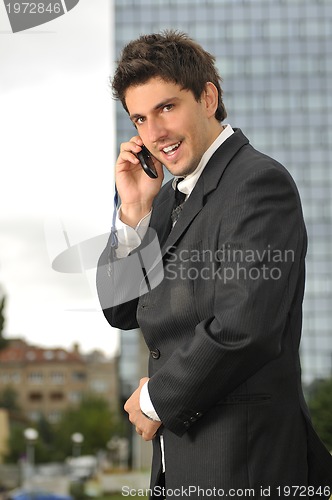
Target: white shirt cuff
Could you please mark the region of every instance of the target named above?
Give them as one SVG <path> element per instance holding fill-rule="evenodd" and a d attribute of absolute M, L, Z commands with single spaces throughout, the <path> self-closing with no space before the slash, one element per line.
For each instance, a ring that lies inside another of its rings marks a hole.
<path fill-rule="evenodd" d="M 118 243 L 118 247 L 116 250 L 116 258 L 122 258 L 127 257 L 129 253 L 139 246 L 147 231 L 150 221 L 152 210 L 145 216 L 139 221 L 135 228 L 132 227 L 122 222 L 120 218 L 120 213 L 121 207 L 117 210 L 116 224 Z"/>
<path fill-rule="evenodd" d="M 146 382 L 142 387 L 140 394 L 140 407 L 143 413 L 153 420 L 160 422 L 161 420 L 155 410 L 151 401 L 148 389 L 148 382 Z"/>

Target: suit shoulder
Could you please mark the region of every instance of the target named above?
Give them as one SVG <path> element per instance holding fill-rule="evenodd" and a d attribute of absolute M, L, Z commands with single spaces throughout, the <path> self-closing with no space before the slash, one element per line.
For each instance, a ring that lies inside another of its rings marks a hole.
<path fill-rule="evenodd" d="M 294 192 L 298 193 L 298 189 L 294 180 L 287 168 L 275 159 L 257 150 L 252 145 L 247 144 L 240 150 L 229 166 L 225 173 L 236 177 L 237 182 L 241 182 L 254 178 L 277 179 L 292 188 Z"/>

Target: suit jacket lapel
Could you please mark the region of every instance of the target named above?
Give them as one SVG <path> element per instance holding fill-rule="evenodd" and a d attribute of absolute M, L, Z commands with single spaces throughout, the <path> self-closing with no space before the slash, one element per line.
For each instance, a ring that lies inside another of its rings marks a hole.
<path fill-rule="evenodd" d="M 157 200 L 153 207 L 151 225 L 158 235 L 160 247 L 162 247 L 167 239 L 170 233 L 172 225 L 171 218 L 171 214 L 174 203 L 175 197 L 175 193 L 172 187 L 172 182 L 169 182 L 164 188 L 165 192 L 161 192 L 163 199 L 160 201 Z"/>

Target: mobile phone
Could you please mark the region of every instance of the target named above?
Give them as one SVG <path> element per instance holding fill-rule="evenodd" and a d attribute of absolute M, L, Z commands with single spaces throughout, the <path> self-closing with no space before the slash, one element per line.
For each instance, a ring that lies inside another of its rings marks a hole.
<path fill-rule="evenodd" d="M 142 167 L 145 172 L 150 178 L 154 178 L 154 179 L 158 177 L 158 175 L 153 162 L 151 153 L 149 151 L 143 144 L 141 152 L 137 153 L 137 156 L 140 162 Z"/>

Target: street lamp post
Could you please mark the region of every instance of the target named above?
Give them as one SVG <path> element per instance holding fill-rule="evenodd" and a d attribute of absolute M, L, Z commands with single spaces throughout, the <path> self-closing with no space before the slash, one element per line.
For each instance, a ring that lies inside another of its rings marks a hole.
<path fill-rule="evenodd" d="M 26 478 L 29 483 L 34 473 L 35 457 L 35 444 L 38 438 L 38 431 L 33 428 L 26 428 L 24 431 L 24 435 L 26 442 Z"/>
<path fill-rule="evenodd" d="M 35 443 L 38 438 L 38 432 L 36 429 L 32 428 L 28 428 L 24 430 L 24 436 L 26 440 L 27 449 L 26 450 L 27 458 L 27 462 L 33 469 L 35 461 L 34 448 Z"/>
<path fill-rule="evenodd" d="M 75 457 L 79 457 L 81 453 L 81 446 L 84 440 L 84 436 L 81 433 L 77 432 L 72 434 L 71 438 L 73 445 L 72 456 Z"/>

